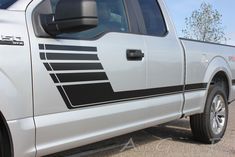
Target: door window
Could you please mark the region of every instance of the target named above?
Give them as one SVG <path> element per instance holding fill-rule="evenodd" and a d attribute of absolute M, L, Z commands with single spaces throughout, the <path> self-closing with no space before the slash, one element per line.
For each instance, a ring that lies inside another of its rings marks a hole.
<path fill-rule="evenodd" d="M 0 0 L 0 9 L 6 9 L 7 8 L 15 2 L 17 1 L 15 0 Z"/>
<path fill-rule="evenodd" d="M 164 18 L 159 5 L 157 1 L 155 0 L 137 0 L 139 1 L 142 12 L 143 15 L 146 28 L 147 35 L 160 36 L 164 36 L 167 32 L 167 31 L 165 23 Z"/>
<path fill-rule="evenodd" d="M 124 5 L 123 0 L 117 0 L 113 1 L 109 0 L 97 0 L 97 5 L 98 17 L 99 23 L 98 21 L 98 26 L 92 29 L 81 32 L 75 33 L 68 33 L 59 35 L 58 37 L 66 38 L 85 39 L 91 39 L 96 37 L 107 32 L 129 32 L 129 30 L 127 18 Z M 51 0 L 52 10 L 55 10 L 56 3 L 60 0 Z"/>

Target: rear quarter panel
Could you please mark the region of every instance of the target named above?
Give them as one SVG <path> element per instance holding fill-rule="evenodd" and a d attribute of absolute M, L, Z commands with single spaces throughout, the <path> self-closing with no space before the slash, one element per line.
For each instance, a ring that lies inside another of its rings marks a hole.
<path fill-rule="evenodd" d="M 235 47 L 217 44 L 198 42 L 184 39 L 180 39 L 185 49 L 186 61 L 186 84 L 201 83 L 207 83 L 207 89 L 209 88 L 209 85 L 215 74 L 221 71 L 225 72 L 229 81 L 230 94 L 229 99 L 230 102 L 235 99 L 235 88 L 232 83 L 235 77 L 235 60 L 232 59 L 235 57 Z M 207 94 L 207 90 L 199 92 L 199 97 L 195 95 L 193 101 L 191 98 L 193 93 L 185 93 L 186 103 L 184 107 L 184 112 L 187 114 L 194 110 L 198 111 L 203 112 Z"/>

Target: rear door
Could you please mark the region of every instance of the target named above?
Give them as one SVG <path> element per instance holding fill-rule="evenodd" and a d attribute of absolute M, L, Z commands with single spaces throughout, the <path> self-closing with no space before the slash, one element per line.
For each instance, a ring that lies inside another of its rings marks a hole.
<path fill-rule="evenodd" d="M 142 29 L 143 36 L 147 49 L 148 56 L 146 59 L 148 60 L 147 69 L 147 88 L 154 88 L 158 91 L 156 97 L 153 99 L 156 103 L 150 111 L 149 115 L 153 117 L 157 117 L 161 118 L 164 117 L 169 120 L 176 118 L 181 116 L 182 110 L 183 100 L 184 78 L 184 52 L 180 43 L 176 36 L 174 28 L 169 17 L 165 6 L 162 0 L 138 0 L 141 10 L 140 9 L 141 14 L 138 19 L 142 21 L 144 26 Z"/>

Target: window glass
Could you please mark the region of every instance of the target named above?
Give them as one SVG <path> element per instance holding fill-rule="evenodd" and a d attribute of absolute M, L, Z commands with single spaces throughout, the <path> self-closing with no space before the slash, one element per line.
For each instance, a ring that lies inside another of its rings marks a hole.
<path fill-rule="evenodd" d="M 163 15 L 162 14 L 161 10 L 158 4 L 157 0 L 138 0 L 140 4 L 143 15 L 146 28 L 146 29 L 148 35 L 159 36 L 163 36 L 165 35 L 167 31 Z"/>
<path fill-rule="evenodd" d="M 94 38 L 106 32 L 127 32 L 129 31 L 127 19 L 125 10 L 123 0 L 114 0 L 116 1 L 108 0 L 97 0 L 97 5 L 98 17 L 99 23 L 98 21 L 98 26 L 92 29 L 86 31 L 75 33 L 68 33 L 59 35 L 58 37 L 72 38 L 81 39 L 89 39 Z M 55 10 L 55 7 L 58 1 L 59 0 L 51 0 L 52 8 L 52 10 Z"/>
<path fill-rule="evenodd" d="M 0 0 L 0 9 L 6 9 L 7 8 L 11 5 L 17 1 L 15 0 Z"/>

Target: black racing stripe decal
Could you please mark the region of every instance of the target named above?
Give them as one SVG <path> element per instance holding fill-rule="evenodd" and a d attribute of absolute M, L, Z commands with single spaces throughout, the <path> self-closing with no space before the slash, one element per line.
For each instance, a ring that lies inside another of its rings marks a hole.
<path fill-rule="evenodd" d="M 67 82 L 71 82 L 88 81 L 95 81 L 104 80 L 108 80 L 108 78 L 106 74 L 107 73 L 101 72 L 96 72 L 92 73 L 66 73 L 56 74 L 61 83 Z"/>
<path fill-rule="evenodd" d="M 193 90 L 197 90 L 202 89 L 200 90 L 208 88 L 207 87 L 207 83 L 199 83 L 197 84 L 191 84 L 185 85 L 185 90 L 188 91 Z"/>
<path fill-rule="evenodd" d="M 71 107 L 71 105 L 62 87 L 61 86 L 57 86 L 57 88 L 59 91 L 65 103 L 69 109 L 73 109 Z"/>
<path fill-rule="evenodd" d="M 63 87 L 71 102 L 73 106 L 78 107 L 87 107 L 92 105 L 93 104 L 97 105 L 104 104 L 106 102 L 124 101 L 128 99 L 138 99 L 148 97 L 154 97 L 162 95 L 182 93 L 183 91 L 183 86 L 177 86 L 169 87 L 157 88 L 140 90 L 130 91 L 118 92 L 114 92 L 112 88 L 110 83 L 97 83 L 95 84 L 72 85 L 67 85 L 63 86 Z"/>
<path fill-rule="evenodd" d="M 232 80 L 232 85 L 235 86 L 235 80 Z"/>
<path fill-rule="evenodd" d="M 64 89 L 69 98 L 72 105 L 76 107 L 80 107 L 81 105 L 85 105 L 93 103 L 101 103 L 107 101 L 115 100 L 114 97 L 114 93 L 110 84 L 111 83 L 101 83 L 99 84 L 93 84 L 77 85 L 63 86 Z"/>
<path fill-rule="evenodd" d="M 54 82 L 55 83 L 59 83 L 59 82 L 55 74 L 50 74 L 51 77 Z"/>
<path fill-rule="evenodd" d="M 39 44 L 39 48 L 40 50 L 44 50 L 45 48 L 44 49 L 44 44 Z"/>
<path fill-rule="evenodd" d="M 96 47 L 80 46 L 76 46 L 60 45 L 56 45 L 46 44 L 45 47 L 46 50 L 53 50 L 68 51 L 85 51 L 96 52 L 97 50 L 97 48 Z"/>
<path fill-rule="evenodd" d="M 40 58 L 41 60 L 45 60 L 46 58 L 45 53 L 40 53 Z"/>
<path fill-rule="evenodd" d="M 43 63 L 48 71 L 54 71 L 50 75 L 52 79 L 55 83 L 60 83 L 61 85 L 57 87 L 64 101 L 69 109 L 94 106 L 110 103 L 141 99 L 146 98 L 168 95 L 176 94 L 180 94 L 184 92 L 189 92 L 202 90 L 206 90 L 207 84 L 205 83 L 192 84 L 167 87 L 156 88 L 139 90 L 130 91 L 114 92 L 114 91 L 110 82 L 108 82 L 108 78 L 105 72 L 83 72 L 78 70 L 104 70 L 101 63 Z M 58 51 L 88 51 L 92 52 L 97 51 L 96 47 L 67 46 L 61 45 L 46 45 L 40 44 L 39 47 L 40 50 L 57 50 L 57 53 L 49 53 L 41 52 L 40 55 L 41 60 L 79 60 L 99 60 L 98 55 L 96 54 L 84 54 L 62 53 L 58 53 Z M 80 81 L 107 81 L 107 83 L 100 83 L 78 84 L 66 85 L 62 83 L 82 82 Z M 77 70 L 80 72 L 74 73 L 54 73 L 56 71 L 67 71 L 70 70 Z M 235 82 L 235 80 L 233 80 L 233 85 Z"/>
<path fill-rule="evenodd" d="M 52 70 L 49 64 L 47 63 L 43 63 L 45 67 L 48 71 L 52 71 Z"/>
<path fill-rule="evenodd" d="M 99 60 L 97 54 L 77 54 L 61 53 L 46 53 L 46 56 L 47 60 Z M 41 56 L 41 53 L 40 54 Z"/>
<path fill-rule="evenodd" d="M 103 68 L 101 64 L 99 63 L 50 63 L 51 66 L 54 71 L 72 70 L 103 70 Z M 51 71 L 50 69 L 49 71 Z"/>

